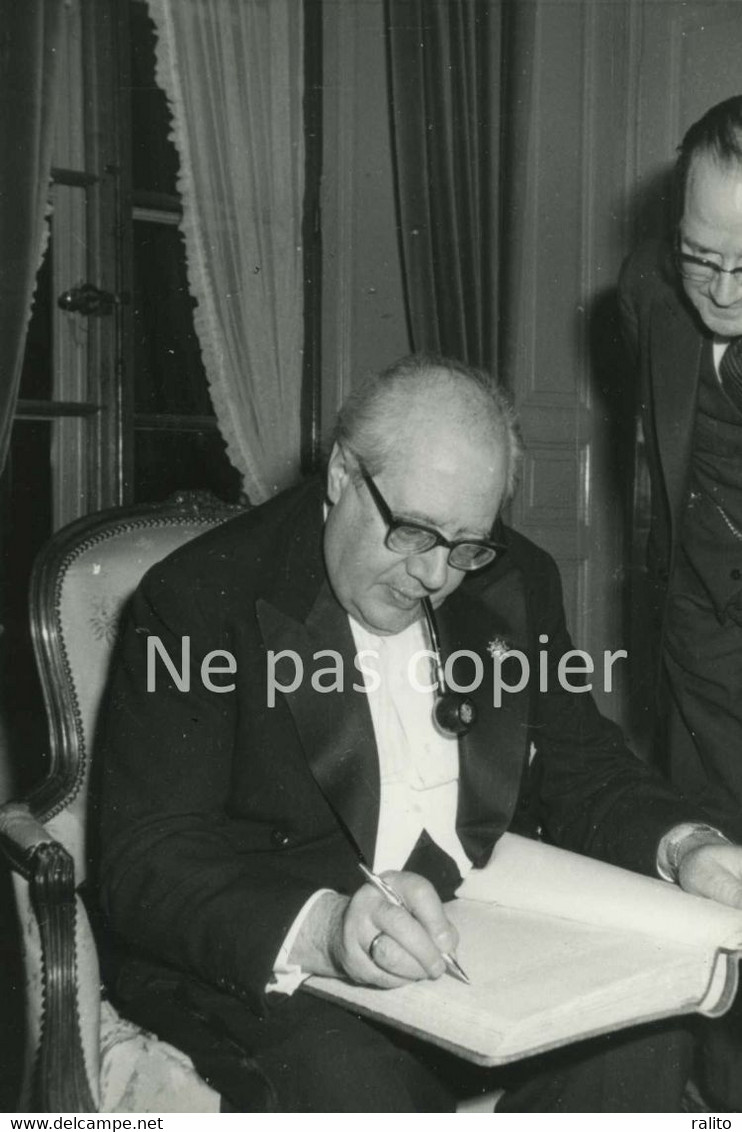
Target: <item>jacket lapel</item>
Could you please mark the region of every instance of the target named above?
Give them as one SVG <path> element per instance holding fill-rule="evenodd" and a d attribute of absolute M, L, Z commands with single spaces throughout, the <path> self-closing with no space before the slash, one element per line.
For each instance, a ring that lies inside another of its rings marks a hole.
<path fill-rule="evenodd" d="M 680 298 L 668 292 L 657 305 L 655 317 L 651 322 L 650 350 L 652 371 L 654 378 L 650 394 L 654 400 L 652 415 L 657 433 L 657 444 L 663 471 L 672 522 L 676 523 L 682 506 L 691 449 L 702 349 L 705 341 Z"/>
<path fill-rule="evenodd" d="M 325 577 L 322 549 L 322 515 L 320 498 L 309 522 L 301 521 L 306 530 L 298 529 L 285 568 L 270 594 L 257 602 L 256 611 L 265 646 L 275 654 L 285 650 L 295 655 L 304 672 L 295 690 L 283 696 L 290 711 L 311 770 L 330 807 L 354 845 L 367 861 L 372 861 L 378 822 L 380 785 L 375 740 L 366 693 L 352 689 L 354 683 L 363 686 L 362 678 L 354 665 L 355 647 L 347 616 L 333 596 Z M 331 690 L 337 672 L 342 673 L 343 691 Z M 283 677 L 278 666 L 278 679 L 287 684 L 294 670 L 292 665 Z M 333 670 L 320 676 L 320 669 Z"/>
<path fill-rule="evenodd" d="M 497 836 L 507 828 L 517 799 L 526 753 L 528 687 L 518 693 L 503 693 L 501 706 L 495 707 L 494 682 L 495 662 L 492 653 L 518 650 L 527 655 L 526 613 L 520 570 L 509 568 L 498 581 L 477 592 L 464 585 L 441 608 L 438 618 L 444 661 L 457 649 L 469 649 L 482 658 L 484 678 L 479 688 L 471 693 L 477 709 L 477 719 L 469 733 L 460 739 L 460 781 L 456 829 L 467 852 L 477 865 L 486 859 Z M 502 679 L 513 686 L 517 683 L 521 669 L 517 658 L 510 658 L 503 667 Z M 463 660 L 453 670 L 464 683 L 472 671 L 471 662 Z"/>

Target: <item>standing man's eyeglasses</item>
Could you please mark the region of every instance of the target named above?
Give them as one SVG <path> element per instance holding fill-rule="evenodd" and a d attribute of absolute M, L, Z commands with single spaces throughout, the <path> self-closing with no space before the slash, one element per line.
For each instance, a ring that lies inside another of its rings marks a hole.
<path fill-rule="evenodd" d="M 674 252 L 675 261 L 679 272 L 684 278 L 699 282 L 708 282 L 717 280 L 724 274 L 730 275 L 738 285 L 742 283 L 742 265 L 731 269 L 725 268 L 716 262 L 700 256 L 684 252 L 681 248 L 679 237 Z"/>
<path fill-rule="evenodd" d="M 396 518 L 370 475 L 359 460 L 355 457 L 363 479 L 375 504 L 388 529 L 385 541 L 387 548 L 397 553 L 406 555 L 421 554 L 440 545 L 448 548 L 448 563 L 454 568 L 465 571 L 478 570 L 489 564 L 504 553 L 506 548 L 502 543 L 486 539 L 465 539 L 450 541 L 435 529 L 411 520 Z"/>

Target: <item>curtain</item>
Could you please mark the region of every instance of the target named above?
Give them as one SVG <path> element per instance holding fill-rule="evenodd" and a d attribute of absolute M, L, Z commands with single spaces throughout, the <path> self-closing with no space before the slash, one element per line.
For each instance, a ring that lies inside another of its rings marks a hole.
<path fill-rule="evenodd" d="M 5 465 L 22 369 L 24 349 L 36 278 L 49 233 L 45 220 L 50 175 L 56 59 L 64 0 L 0 0 L 0 217 L 0 473 Z"/>
<path fill-rule="evenodd" d="M 385 0 L 390 108 L 400 242 L 409 335 L 414 350 L 435 350 L 487 368 L 494 363 L 496 351 L 495 285 L 497 257 L 496 192 L 497 180 L 499 65 L 499 6 L 486 0 Z"/>
<path fill-rule="evenodd" d="M 302 44 L 303 20 L 301 0 L 149 0 L 149 10 L 158 31 L 157 80 L 167 93 L 173 116 L 173 137 L 180 156 L 179 186 L 191 293 L 197 301 L 195 321 L 214 407 L 229 457 L 242 474 L 249 499 L 257 504 L 296 479 L 299 470 L 303 327 L 302 221 L 304 177 Z"/>
<path fill-rule="evenodd" d="M 503 106 L 501 147 L 502 169 L 508 173 L 502 180 L 502 234 L 500 274 L 501 302 L 499 312 L 499 373 L 504 384 L 514 392 L 523 381 L 524 337 L 530 334 L 528 323 L 532 302 L 529 292 L 532 264 L 529 260 L 529 243 L 525 236 L 529 220 L 527 205 L 535 173 L 535 161 L 533 156 L 535 87 L 539 77 L 534 66 L 537 8 L 535 3 L 520 3 L 516 0 L 507 4 L 504 11 L 503 38 L 508 63 L 503 74 Z"/>

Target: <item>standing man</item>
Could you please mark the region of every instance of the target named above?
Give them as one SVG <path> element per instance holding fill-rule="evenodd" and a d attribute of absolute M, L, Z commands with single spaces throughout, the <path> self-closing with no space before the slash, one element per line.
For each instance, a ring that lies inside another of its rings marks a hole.
<path fill-rule="evenodd" d="M 678 222 L 671 246 L 652 241 L 639 249 L 625 265 L 619 286 L 626 333 L 638 359 L 644 435 L 652 483 L 652 524 L 649 547 L 650 571 L 662 594 L 662 660 L 668 695 L 667 749 L 673 782 L 693 797 L 721 797 L 742 808 L 742 95 L 718 104 L 688 130 L 681 146 L 676 171 Z"/>
<path fill-rule="evenodd" d="M 485 863 L 503 830 L 535 831 L 536 819 L 553 842 L 742 906 L 742 851 L 703 824 L 707 819 L 629 752 L 618 729 L 599 715 L 589 695 L 571 692 L 558 680 L 559 659 L 570 650 L 556 568 L 550 557 L 514 532 L 500 533 L 496 519 L 515 479 L 518 443 L 512 412 L 492 378 L 448 359 L 405 358 L 356 392 L 341 413 L 325 479 L 309 481 L 187 545 L 150 571 L 135 594 L 122 634 L 102 719 L 102 888 L 104 904 L 129 953 L 118 986 L 127 1013 L 193 1054 L 194 1018 L 229 1041 L 222 1065 L 209 1060 L 209 1078 L 239 1109 L 255 1102 L 242 1083 L 266 1082 L 257 1099 L 284 1111 L 450 1111 L 461 1088 L 473 1092 L 471 1067 L 301 991 L 302 978 L 316 972 L 383 988 L 440 976 L 457 940 L 441 903 L 471 868 Z M 516 1067 L 499 1078 L 509 1111 L 678 1111 L 688 1066 L 685 1032 L 647 1027 Z M 550 667 L 545 691 L 538 678 L 495 704 L 489 679 L 472 691 L 478 719 L 465 735 L 444 734 L 435 723 L 437 692 L 404 681 L 412 659 L 431 645 L 421 613 L 424 598 L 435 608 L 444 657 L 462 648 L 489 660 L 496 640 L 523 651 L 534 670 L 543 647 Z M 393 907 L 358 871 L 360 855 L 403 896 L 406 908 Z M 540 773 L 530 776 L 533 749 Z"/>
<path fill-rule="evenodd" d="M 684 136 L 676 166 L 676 226 L 671 244 L 647 243 L 626 262 L 620 282 L 620 297 L 627 336 L 636 356 L 640 378 L 643 429 L 652 487 L 652 523 L 649 546 L 649 568 L 659 596 L 658 608 L 665 756 L 673 782 L 688 796 L 742 810 L 742 95 L 711 108 Z"/>

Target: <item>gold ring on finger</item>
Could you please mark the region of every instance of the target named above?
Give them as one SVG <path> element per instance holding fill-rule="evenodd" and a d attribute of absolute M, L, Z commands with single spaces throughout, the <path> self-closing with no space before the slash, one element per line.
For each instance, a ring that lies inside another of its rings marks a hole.
<path fill-rule="evenodd" d="M 383 931 L 379 931 L 373 938 L 370 943 L 368 949 L 368 954 L 372 961 L 376 963 L 374 952 L 375 948 L 385 933 Z"/>

